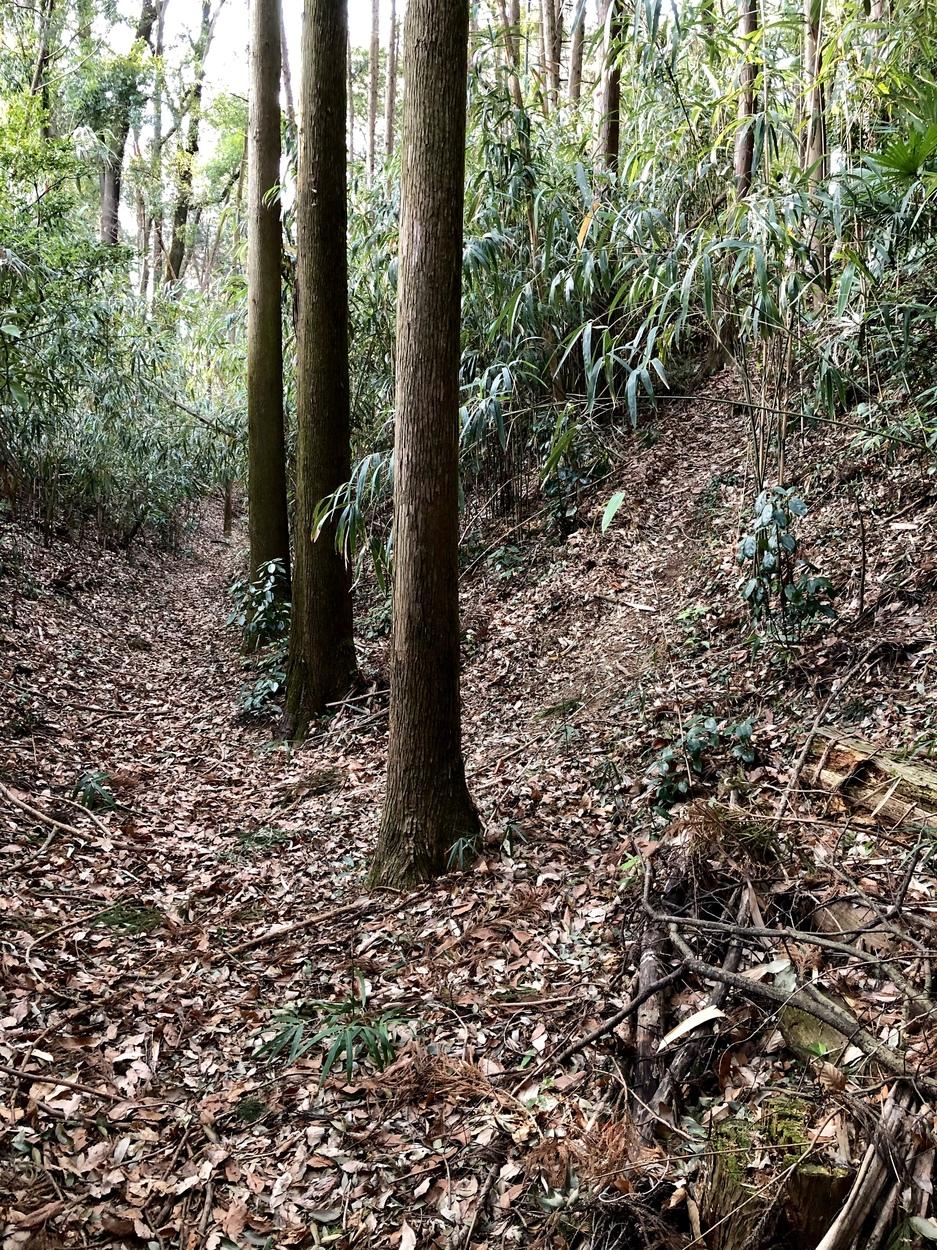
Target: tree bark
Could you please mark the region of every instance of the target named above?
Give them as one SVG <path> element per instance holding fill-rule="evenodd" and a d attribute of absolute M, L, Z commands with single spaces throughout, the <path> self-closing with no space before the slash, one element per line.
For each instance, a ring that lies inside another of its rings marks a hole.
<path fill-rule="evenodd" d="M 385 123 L 385 150 L 388 157 L 393 156 L 395 141 L 396 90 L 397 84 L 397 55 L 398 27 L 396 15 L 396 0 L 391 0 L 390 27 L 387 68 Z"/>
<path fill-rule="evenodd" d="M 300 144 L 297 189 L 297 464 L 293 601 L 289 647 L 287 708 L 295 734 L 304 735 L 311 719 L 325 712 L 327 704 L 347 692 L 357 676 L 350 581 L 345 559 L 335 548 L 335 523 L 324 525 L 314 535 L 316 506 L 350 477 L 350 413 L 348 351 L 346 96 L 345 58 L 348 38 L 347 0 L 306 0 L 303 28 L 303 69 L 300 102 Z"/>
<path fill-rule="evenodd" d="M 550 106 L 548 37 L 546 28 L 547 20 L 546 10 L 548 5 L 552 6 L 552 0 L 540 0 L 540 11 L 538 17 L 539 60 L 539 71 L 544 117 L 549 116 Z"/>
<path fill-rule="evenodd" d="M 556 11 L 553 0 L 541 0 L 541 25 L 544 66 L 545 88 L 551 107 L 555 107 L 557 103 L 559 68 L 556 59 Z"/>
<path fill-rule="evenodd" d="M 519 71 L 520 65 L 521 42 L 520 19 L 520 0 L 510 0 L 509 11 L 508 15 L 510 24 L 508 38 L 510 39 L 513 52 L 513 62 Z"/>
<path fill-rule="evenodd" d="M 268 561 L 281 561 L 286 575 L 281 593 L 288 594 L 290 560 L 283 407 L 281 279 L 282 241 L 280 193 L 281 119 L 279 97 L 281 66 L 281 34 L 279 0 L 251 0 L 251 77 L 248 152 L 248 295 L 247 389 L 250 569 L 252 578 Z"/>
<path fill-rule="evenodd" d="M 105 138 L 106 152 L 101 173 L 101 206 L 100 237 L 103 244 L 116 247 L 119 239 L 119 215 L 123 161 L 131 123 L 129 106 L 125 106 L 113 119 L 109 134 Z M 135 33 L 134 44 L 144 43 L 150 47 L 152 30 L 157 17 L 157 8 L 154 0 L 144 0 Z"/>
<path fill-rule="evenodd" d="M 281 71 L 282 83 L 286 106 L 286 111 L 292 135 L 296 135 L 296 118 L 294 100 L 285 26 L 283 15 L 282 0 L 278 0 L 281 55 Z"/>
<path fill-rule="evenodd" d="M 820 79 L 822 67 L 822 0 L 805 0 L 804 11 L 804 47 L 805 131 L 803 168 L 811 188 L 824 182 L 828 174 L 828 158 L 826 141 L 825 98 L 824 88 Z"/>
<path fill-rule="evenodd" d="M 586 0 L 578 0 L 577 9 L 573 18 L 572 38 L 570 54 L 569 89 L 570 102 L 578 104 L 581 97 L 583 62 L 586 24 Z"/>
<path fill-rule="evenodd" d="M 621 69 L 618 57 L 618 46 L 622 23 L 621 0 L 611 0 L 606 6 L 604 21 L 603 56 L 603 67 L 599 95 L 599 160 L 603 167 L 611 172 L 619 168 Z"/>
<path fill-rule="evenodd" d="M 553 39 L 552 60 L 554 104 L 558 105 L 562 83 L 562 68 L 564 33 L 564 0 L 552 0 L 554 13 L 553 20 Z"/>
<path fill-rule="evenodd" d="M 162 134 L 164 71 L 162 63 L 166 11 L 169 0 L 158 0 L 158 11 L 156 25 L 155 59 L 153 143 L 151 162 L 151 176 L 154 201 L 151 205 L 151 223 L 152 247 L 150 258 L 154 299 L 160 284 L 164 270 L 162 246 L 163 211 L 162 186 L 162 156 L 163 138 Z M 150 240 L 145 240 L 143 246 L 148 248 Z"/>
<path fill-rule="evenodd" d="M 372 21 L 370 51 L 369 80 L 368 148 L 368 173 L 373 177 L 375 171 L 377 143 L 376 129 L 377 125 L 380 46 L 380 0 L 372 0 Z"/>
<path fill-rule="evenodd" d="M 398 300 L 395 451 L 394 606 L 391 670 L 391 703 L 386 800 L 369 882 L 403 888 L 444 871 L 454 844 L 470 854 L 479 832 L 479 819 L 467 789 L 461 747 L 458 573 L 458 427 L 468 15 L 468 0 L 409 0 L 405 23 L 406 90 Z"/>
<path fill-rule="evenodd" d="M 50 99 L 48 80 L 48 69 L 52 52 L 52 32 L 56 0 L 45 0 L 41 20 L 39 50 L 36 64 L 30 87 L 30 95 L 39 97 L 42 110 L 41 134 L 44 139 L 51 138 Z"/>
<path fill-rule="evenodd" d="M 347 42 L 347 102 L 348 162 L 353 163 L 355 155 L 354 144 L 355 113 L 354 94 L 354 83 L 352 49 L 349 35 Z"/>
<path fill-rule="evenodd" d="M 182 156 L 180 172 L 178 177 L 176 202 L 174 207 L 171 242 L 166 262 L 165 281 L 170 283 L 179 281 L 183 275 L 186 254 L 188 220 L 192 202 L 193 170 L 199 149 L 201 108 L 205 71 L 205 60 L 211 40 L 213 24 L 210 8 L 210 0 L 202 0 L 202 17 L 199 37 L 196 46 L 195 78 L 190 96 L 188 133 Z"/>
<path fill-rule="evenodd" d="M 758 0 L 739 0 L 738 34 L 745 51 L 745 59 L 741 69 L 738 114 L 739 125 L 736 136 L 734 166 L 738 197 L 743 198 L 751 190 L 754 168 L 755 134 L 754 125 L 755 84 L 757 71 L 754 40 L 758 27 Z"/>

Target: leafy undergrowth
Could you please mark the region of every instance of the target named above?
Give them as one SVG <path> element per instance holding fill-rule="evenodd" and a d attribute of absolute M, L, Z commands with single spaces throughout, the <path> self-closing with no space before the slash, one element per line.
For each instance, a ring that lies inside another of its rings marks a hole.
<path fill-rule="evenodd" d="M 886 975 L 890 966 L 925 1000 L 934 898 L 930 833 L 863 814 L 793 767 L 810 730 L 831 724 L 921 763 L 934 752 L 935 496 L 926 461 L 855 450 L 850 432 L 809 434 L 788 453 L 815 468 L 797 486 L 811 508 L 801 527 L 805 552 L 837 587 L 839 617 L 781 642 L 754 635 L 738 593 L 737 547 L 750 513 L 744 419 L 723 402 L 732 379 L 721 378 L 693 405 L 670 405 L 614 471 L 625 501 L 604 537 L 599 525 L 611 487 L 582 510 L 583 525 L 561 544 L 537 528 L 497 540 L 464 583 L 466 767 L 485 822 L 485 843 L 475 864 L 402 898 L 361 886 L 381 803 L 386 727 L 386 639 L 361 643 L 371 695 L 347 702 L 315 738 L 292 749 L 237 712 L 244 665 L 226 618 L 226 588 L 237 562 L 208 516 L 183 559 L 47 547 L 12 525 L 2 531 L 2 977 L 0 1201 L 8 1210 L 5 1246 L 460 1246 L 682 1245 L 724 1218 L 712 1194 L 728 1190 L 723 1157 L 780 1212 L 784 1178 L 804 1159 L 850 1179 L 894 1081 L 853 1039 L 795 1035 L 783 1010 L 732 990 L 698 1027 L 657 1050 L 660 1035 L 705 1007 L 715 986 L 686 961 L 730 966 L 731 933 L 704 924 L 811 931 L 838 906 L 842 942 L 864 928 L 866 956 L 849 960 L 795 937 L 743 939 L 735 966 L 784 994 L 809 981 L 860 1017 L 869 1032 L 925 1074 L 932 1070 L 933 1024 Z M 652 975 L 669 976 L 657 1023 L 641 1011 L 586 1042 Z M 926 1215 L 926 1167 L 894 1207 Z M 780 1145 L 776 1122 L 780 1096 L 795 1104 Z M 732 1200 L 748 1219 L 754 1189 Z"/>

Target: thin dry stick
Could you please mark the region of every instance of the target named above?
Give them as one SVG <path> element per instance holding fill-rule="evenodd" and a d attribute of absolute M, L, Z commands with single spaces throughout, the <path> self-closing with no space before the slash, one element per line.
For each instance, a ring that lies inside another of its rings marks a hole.
<path fill-rule="evenodd" d="M 305 920 L 291 925 L 279 927 L 245 941 L 223 952 L 225 957 L 236 955 L 282 938 L 317 926 L 340 916 L 369 909 L 375 901 L 370 898 L 363 898 L 350 903 L 310 917 Z"/>
<path fill-rule="evenodd" d="M 127 896 L 119 895 L 111 901 L 108 905 L 92 913 L 83 915 L 71 921 L 67 922 L 52 929 L 34 939 L 24 953 L 24 959 L 28 962 L 29 956 L 35 948 L 57 935 L 90 922 L 112 911 Z"/>
<path fill-rule="evenodd" d="M 47 815 L 38 809 L 18 798 L 4 785 L 0 782 L 0 794 L 17 808 L 43 824 L 54 829 L 78 837 L 82 836 L 79 830 L 74 827 Z"/>
<path fill-rule="evenodd" d="M 102 1099 L 118 1103 L 129 1101 L 124 1095 L 116 1094 L 94 1088 L 88 1085 L 47 1074 L 33 1071 L 22 1071 L 11 1066 L 0 1064 L 0 1071 L 20 1081 L 33 1081 L 54 1087 L 62 1087 L 90 1094 Z"/>
<path fill-rule="evenodd" d="M 503 1161 L 499 1158 L 490 1168 L 482 1187 L 464 1238 L 460 1242 L 461 1250 L 468 1250 L 470 1245 L 479 1216 L 486 1206 L 488 1199 L 502 1167 Z"/>
<path fill-rule="evenodd" d="M 675 969 L 648 985 L 622 1008 L 595 1028 L 587 1035 L 567 1046 L 554 1057 L 548 1057 L 541 1062 L 537 1068 L 523 1074 L 520 1084 L 526 1084 L 549 1068 L 557 1068 L 572 1056 L 610 1032 L 643 1005 L 647 1000 L 679 978 L 685 969 L 682 962 Z"/>

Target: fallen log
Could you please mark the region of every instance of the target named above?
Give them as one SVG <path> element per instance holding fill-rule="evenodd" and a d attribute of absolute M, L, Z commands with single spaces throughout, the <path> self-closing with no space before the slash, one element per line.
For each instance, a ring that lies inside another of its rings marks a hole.
<path fill-rule="evenodd" d="M 910 824 L 924 830 L 937 832 L 937 770 L 917 761 L 901 760 L 863 740 L 843 735 L 834 729 L 822 728 L 816 730 L 808 752 L 808 765 L 812 766 L 807 775 L 813 788 L 826 790 L 846 806 L 867 812 L 875 819 L 893 826 Z"/>

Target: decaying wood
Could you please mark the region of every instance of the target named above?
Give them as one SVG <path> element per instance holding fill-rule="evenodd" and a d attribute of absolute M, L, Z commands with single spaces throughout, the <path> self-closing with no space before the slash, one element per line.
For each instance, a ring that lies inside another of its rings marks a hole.
<path fill-rule="evenodd" d="M 645 1101 L 656 1089 L 659 1077 L 658 1045 L 663 1032 L 661 1024 L 663 1008 L 661 992 L 650 993 L 637 1011 L 635 1029 L 636 1063 L 634 1073 L 634 1091 L 640 1100 Z M 645 993 L 660 980 L 660 960 L 665 941 L 664 931 L 650 926 L 646 931 L 640 960 L 638 986 L 639 994 Z"/>
<path fill-rule="evenodd" d="M 889 1167 L 886 1146 L 890 1140 L 903 1137 L 902 1131 L 906 1126 L 907 1112 L 912 1102 L 911 1090 L 898 1086 L 888 1097 L 883 1108 L 880 1125 L 866 1151 L 848 1198 L 818 1246 L 816 1250 L 844 1250 L 855 1243 L 866 1220 L 877 1208 L 878 1199 L 888 1179 Z"/>
<path fill-rule="evenodd" d="M 793 1005 L 808 1015 L 841 1032 L 873 1062 L 890 1075 L 913 1081 L 931 1096 L 937 1095 L 937 1079 L 910 1070 L 904 1056 L 875 1037 L 848 1013 L 831 1002 L 808 995 L 803 987 L 796 987 L 790 993 L 731 972 L 697 958 L 678 932 L 675 925 L 671 925 L 671 940 L 683 957 L 686 969 L 706 980 L 724 983 L 740 991 L 751 1000 L 767 1003 L 779 1010 Z"/>
<path fill-rule="evenodd" d="M 892 825 L 911 824 L 928 831 L 937 831 L 937 770 L 915 761 L 899 760 L 861 739 L 845 736 L 834 730 L 823 727 L 814 734 L 808 759 L 814 766 L 808 775 L 814 788 L 823 788 L 848 806 L 867 812 L 878 821 Z"/>

